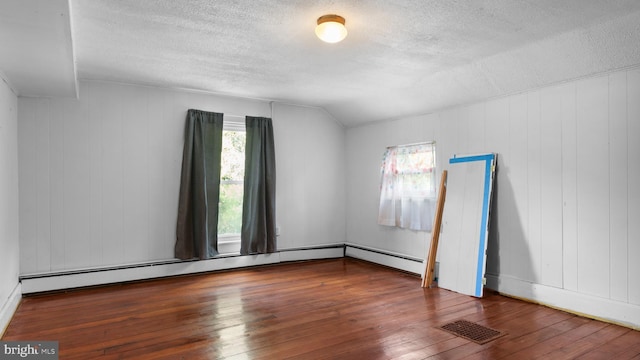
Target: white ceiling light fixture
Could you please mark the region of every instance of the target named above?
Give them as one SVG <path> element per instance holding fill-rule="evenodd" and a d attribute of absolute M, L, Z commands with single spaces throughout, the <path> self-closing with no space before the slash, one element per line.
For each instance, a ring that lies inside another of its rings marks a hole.
<path fill-rule="evenodd" d="M 345 26 L 345 19 L 338 15 L 332 14 L 324 15 L 318 18 L 317 22 L 317 26 L 315 30 L 316 35 L 323 41 L 329 43 L 336 43 L 342 41 L 347 35 L 347 30 Z"/>

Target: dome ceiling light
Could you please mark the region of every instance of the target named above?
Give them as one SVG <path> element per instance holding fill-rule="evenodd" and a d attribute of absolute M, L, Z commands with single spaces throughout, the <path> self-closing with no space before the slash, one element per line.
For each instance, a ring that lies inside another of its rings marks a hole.
<path fill-rule="evenodd" d="M 345 26 L 345 19 L 338 15 L 332 14 L 324 15 L 318 18 L 317 22 L 317 26 L 315 30 L 316 35 L 323 41 L 329 43 L 336 43 L 342 41 L 347 35 L 347 30 Z"/>

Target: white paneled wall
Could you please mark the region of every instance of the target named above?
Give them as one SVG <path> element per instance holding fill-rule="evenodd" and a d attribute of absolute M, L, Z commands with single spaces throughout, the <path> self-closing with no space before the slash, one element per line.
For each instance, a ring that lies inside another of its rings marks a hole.
<path fill-rule="evenodd" d="M 413 256 L 423 256 L 429 237 L 414 232 L 377 226 L 372 208 L 377 196 L 379 158 L 385 146 L 434 139 L 437 143 L 439 173 L 447 167 L 450 156 L 455 153 L 495 152 L 499 154 L 495 204 L 492 223 L 488 270 L 496 280 L 495 286 L 505 286 L 514 294 L 564 307 L 561 298 L 566 297 L 581 303 L 574 310 L 598 315 L 602 304 L 623 306 L 615 320 L 640 325 L 640 184 L 640 69 L 631 69 L 447 110 L 440 113 L 347 129 L 348 181 L 347 242 Z"/>
<path fill-rule="evenodd" d="M 19 233 L 17 208 L 18 204 L 18 136 L 17 97 L 0 76 L 0 338 L 18 305 L 21 293 L 19 285 L 19 244 L 18 239 Z"/>
<path fill-rule="evenodd" d="M 562 258 L 563 254 L 562 243 L 562 213 L 563 209 L 562 198 L 562 158 L 557 155 L 562 153 L 562 133 L 561 129 L 562 119 L 562 95 L 566 90 L 562 87 L 554 87 L 541 90 L 540 96 L 540 113 L 539 117 L 540 129 L 539 157 L 540 161 L 539 173 L 540 189 L 540 254 L 540 277 L 541 283 L 556 287 L 562 287 L 563 282 L 562 275 Z"/>
<path fill-rule="evenodd" d="M 563 233 L 562 241 L 563 247 L 562 269 L 563 279 L 563 288 L 572 291 L 578 291 L 578 269 L 577 250 L 578 246 L 577 223 L 577 156 L 577 113 L 576 90 L 577 84 L 570 84 L 560 89 L 560 93 L 562 118 L 561 122 L 562 144 L 562 151 L 559 155 L 562 159 L 562 189 L 563 215 L 562 219 Z"/>
<path fill-rule="evenodd" d="M 277 180 L 277 215 L 280 234 L 278 240 L 279 248 L 294 248 L 309 247 L 321 244 L 343 244 L 346 236 L 346 193 L 345 171 L 346 170 L 344 128 L 340 125 L 322 109 L 309 107 L 288 105 L 273 103 L 274 136 L 276 144 Z"/>
<path fill-rule="evenodd" d="M 232 115 L 272 116 L 270 102 L 146 87 L 98 82 L 80 82 L 80 99 L 19 98 L 20 231 L 21 274 L 29 274 L 137 263 L 173 258 L 185 116 L 189 108 L 220 112 Z M 344 129 L 321 109 L 275 104 L 273 121 L 276 143 L 278 224 L 282 227 L 279 248 L 292 248 L 345 242 Z M 329 149 L 319 151 L 325 144 Z"/>
<path fill-rule="evenodd" d="M 629 156 L 628 151 L 627 122 L 628 118 L 627 99 L 627 71 L 609 75 L 608 113 L 609 125 L 608 131 L 609 157 L 608 177 L 610 198 L 609 209 L 609 237 L 610 241 L 609 256 L 610 269 L 608 269 L 610 282 L 610 298 L 619 301 L 626 301 L 628 297 L 627 283 L 629 278 L 628 273 L 628 260 L 627 256 L 628 244 L 628 233 L 629 219 L 627 215 L 628 207 L 629 180 L 628 163 Z"/>
<path fill-rule="evenodd" d="M 620 258 L 615 260 L 627 265 L 616 269 L 614 276 L 622 276 L 625 272 L 627 276 L 627 300 L 634 304 L 640 304 L 640 259 L 640 159 L 640 100 L 640 71 L 629 71 L 626 84 L 627 90 L 627 156 L 627 210 L 626 214 L 628 220 L 626 238 L 615 239 L 624 248 L 626 244 L 626 260 L 622 251 L 616 251 Z M 624 287 L 624 283 L 618 282 L 619 286 Z M 623 208 L 620 217 L 625 216 Z M 616 294 L 620 294 L 621 290 L 615 290 Z"/>
<path fill-rule="evenodd" d="M 607 264 L 609 260 L 609 241 L 602 241 L 609 238 L 609 180 L 608 125 L 608 77 L 599 77 L 578 82 L 576 89 L 577 133 L 577 161 L 576 165 L 577 177 L 576 189 L 577 193 L 577 233 L 578 241 L 576 250 L 578 262 L 578 291 L 603 297 L 609 297 L 609 266 L 593 266 L 597 264 Z"/>

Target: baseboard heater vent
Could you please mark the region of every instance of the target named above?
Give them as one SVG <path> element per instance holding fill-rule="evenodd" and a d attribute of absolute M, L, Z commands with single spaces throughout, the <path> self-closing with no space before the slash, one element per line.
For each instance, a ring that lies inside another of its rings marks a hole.
<path fill-rule="evenodd" d="M 139 263 L 106 267 L 101 267 L 54 272 L 44 273 L 39 273 L 22 275 L 18 278 L 21 280 L 26 280 L 44 278 L 73 275 L 112 271 L 117 270 L 125 270 L 129 269 L 150 267 L 173 264 L 194 262 L 200 260 L 196 259 L 184 260 L 174 259 L 172 260 L 158 261 L 143 263 Z"/>
<path fill-rule="evenodd" d="M 439 329 L 446 331 L 454 335 L 461 337 L 479 344 L 483 344 L 496 339 L 502 336 L 506 335 L 506 333 L 477 324 L 466 320 L 456 320 L 456 321 L 440 326 Z"/>
<path fill-rule="evenodd" d="M 420 259 L 400 254 L 372 248 L 366 247 L 351 244 L 347 244 L 346 243 L 345 248 L 352 248 L 361 250 L 369 252 L 397 258 L 399 259 L 422 263 L 424 259 Z"/>
<path fill-rule="evenodd" d="M 424 268 L 422 259 L 417 258 L 403 254 L 397 253 L 383 249 L 379 249 L 348 243 L 345 246 L 345 256 L 356 258 L 386 266 L 414 274 L 421 274 Z"/>
<path fill-rule="evenodd" d="M 179 260 L 181 259 L 172 259 L 149 262 L 120 265 L 115 266 L 99 267 L 83 269 L 78 269 L 56 272 L 38 273 L 22 275 L 18 278 L 21 280 L 44 278 L 92 273 L 122 270 L 151 267 L 166 265 L 179 264 L 201 261 L 227 259 L 244 256 L 237 253 L 233 253 L 231 254 L 222 254 L 210 259 L 203 260 L 197 259 Z M 334 244 L 324 246 L 292 248 L 284 249 L 276 251 L 275 253 L 282 253 L 298 251 L 313 250 L 338 249 L 345 249 L 343 244 Z"/>

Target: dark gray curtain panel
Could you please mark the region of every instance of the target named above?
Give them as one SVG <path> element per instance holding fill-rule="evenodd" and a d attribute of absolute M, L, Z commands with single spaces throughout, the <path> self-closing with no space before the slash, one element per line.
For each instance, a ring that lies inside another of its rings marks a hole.
<path fill-rule="evenodd" d="M 175 257 L 182 259 L 190 259 L 194 258 L 207 259 L 217 255 L 217 233 L 222 141 L 223 123 L 223 114 L 190 109 L 187 113 L 180 188 L 176 234 Z"/>
<path fill-rule="evenodd" d="M 245 162 L 244 190 L 241 239 L 241 254 L 246 255 L 250 254 L 271 253 L 276 251 L 275 218 L 275 184 L 276 180 L 275 157 L 272 122 L 271 118 L 254 117 L 246 116 L 246 139 Z"/>

